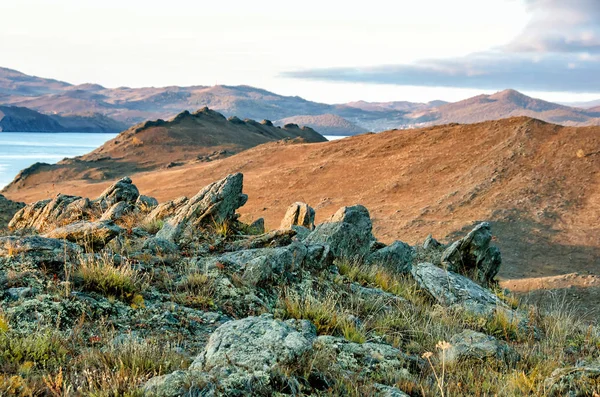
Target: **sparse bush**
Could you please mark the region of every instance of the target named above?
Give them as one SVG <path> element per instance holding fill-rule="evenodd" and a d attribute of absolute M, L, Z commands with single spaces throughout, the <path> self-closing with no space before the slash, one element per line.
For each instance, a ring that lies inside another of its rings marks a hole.
<path fill-rule="evenodd" d="M 214 302 L 215 288 L 213 279 L 207 275 L 197 271 L 193 271 L 184 276 L 184 277 L 176 286 L 175 299 L 178 303 L 206 310 L 214 306 Z"/>
<path fill-rule="evenodd" d="M 151 234 L 155 234 L 162 229 L 164 225 L 164 221 L 161 219 L 154 219 L 154 220 L 143 223 L 142 222 L 141 228 L 147 232 Z"/>
<path fill-rule="evenodd" d="M 99 293 L 105 296 L 112 296 L 131 303 L 135 296 L 142 291 L 143 280 L 139 273 L 128 264 L 115 265 L 109 258 L 98 259 L 94 258 L 82 260 L 80 265 L 74 276 L 74 280 L 85 290 Z"/>

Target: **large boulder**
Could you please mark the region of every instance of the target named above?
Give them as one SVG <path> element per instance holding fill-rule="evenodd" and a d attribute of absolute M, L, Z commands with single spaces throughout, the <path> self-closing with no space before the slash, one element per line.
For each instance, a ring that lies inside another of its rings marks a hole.
<path fill-rule="evenodd" d="M 57 239 L 66 240 L 94 250 L 103 248 L 111 240 L 118 235 L 123 232 L 123 229 L 116 225 L 110 220 L 104 220 L 106 221 L 91 222 L 81 221 L 59 228 L 53 230 L 45 234 L 45 237 Z"/>
<path fill-rule="evenodd" d="M 449 270 L 466 276 L 485 286 L 490 285 L 498 272 L 501 264 L 501 255 L 498 248 L 490 245 L 492 238 L 491 228 L 489 223 L 485 222 L 479 224 L 463 238 L 451 244 L 444 252 L 441 259 L 442 265 Z"/>
<path fill-rule="evenodd" d="M 42 200 L 26 206 L 16 213 L 10 222 L 8 226 L 10 230 L 27 229 L 34 229 L 40 232 L 75 221 L 82 219 L 85 217 L 90 208 L 90 204 L 89 200 L 76 196 L 72 196 L 59 194 L 52 199 Z"/>
<path fill-rule="evenodd" d="M 135 207 L 131 204 L 125 201 L 121 201 L 116 203 L 107 210 L 102 216 L 99 220 L 109 220 L 116 221 L 122 218 L 129 213 L 133 212 Z"/>
<path fill-rule="evenodd" d="M 135 204 L 139 196 L 139 192 L 137 188 L 129 177 L 124 177 L 106 189 L 94 202 L 98 204 L 103 211 L 111 207 L 118 202 L 126 202 L 130 204 Z"/>
<path fill-rule="evenodd" d="M 413 277 L 422 289 L 426 291 L 439 303 L 444 306 L 453 307 L 459 307 L 472 314 L 478 316 L 489 316 L 494 314 L 497 310 L 501 310 L 507 313 L 513 312 L 506 304 L 490 291 L 482 287 L 466 277 L 441 268 L 429 263 L 421 263 L 414 266 L 411 271 Z"/>
<path fill-rule="evenodd" d="M 242 191 L 243 185 L 243 175 L 240 173 L 232 174 L 221 180 L 213 183 L 207 186 L 178 209 L 172 218 L 167 220 L 161 230 L 157 233 L 157 237 L 166 239 L 171 241 L 178 242 L 185 228 L 191 225 L 197 225 L 203 222 L 211 222 L 218 223 L 233 220 L 237 209 L 245 204 L 248 198 Z"/>
<path fill-rule="evenodd" d="M 16 237 L 12 235 L 7 237 L 0 237 L 0 257 L 13 257 L 22 258 L 30 261 L 36 264 L 41 263 L 64 263 L 75 258 L 83 252 L 79 246 L 66 241 L 38 236 Z"/>
<path fill-rule="evenodd" d="M 375 240 L 372 234 L 372 224 L 368 210 L 362 204 L 350 207 L 344 207 L 337 211 L 328 221 L 318 225 L 303 241 L 307 244 L 313 244 L 328 245 L 333 253 L 336 257 L 344 257 L 350 259 L 364 257 L 370 253 L 371 247 Z"/>
<path fill-rule="evenodd" d="M 373 252 L 366 258 L 366 262 L 372 264 L 376 264 L 384 266 L 398 273 L 406 273 L 410 272 L 412 261 L 415 255 L 415 250 L 409 245 L 400 241 L 396 241 L 390 245 Z"/>
<path fill-rule="evenodd" d="M 500 341 L 493 337 L 482 333 L 470 330 L 466 330 L 453 336 L 450 340 L 450 347 L 445 353 L 446 362 L 451 363 L 457 363 L 462 361 L 471 359 L 479 362 L 490 359 L 502 361 L 508 365 L 514 365 L 520 358 L 519 354 L 510 346 L 507 343 Z"/>
<path fill-rule="evenodd" d="M 294 226 L 301 226 L 306 228 L 310 230 L 314 230 L 315 224 L 314 226 L 315 213 L 314 209 L 307 204 L 300 202 L 296 202 L 288 208 L 279 228 L 282 229 L 290 229 Z"/>
<path fill-rule="evenodd" d="M 313 342 L 316 337 L 316 329 L 308 320 L 294 320 L 282 321 L 274 319 L 271 314 L 264 314 L 258 317 L 250 317 L 226 323 L 215 330 L 211 336 L 204 350 L 194 361 L 190 367 L 191 370 L 209 371 L 219 367 L 237 367 L 247 371 L 268 371 L 279 365 L 291 365 L 298 362 L 303 356 L 311 351 Z"/>
<path fill-rule="evenodd" d="M 143 195 L 140 195 L 137 200 L 136 203 L 136 207 L 140 209 L 141 211 L 145 212 L 149 212 L 151 211 L 158 206 L 159 202 L 155 198 Z"/>

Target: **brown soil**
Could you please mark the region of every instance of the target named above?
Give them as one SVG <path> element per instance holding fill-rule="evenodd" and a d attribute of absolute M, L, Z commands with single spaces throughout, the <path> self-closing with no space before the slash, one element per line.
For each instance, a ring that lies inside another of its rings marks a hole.
<path fill-rule="evenodd" d="M 423 240 L 427 234 L 449 241 L 464 232 L 475 222 L 485 220 L 492 221 L 497 246 L 501 248 L 504 264 L 500 274 L 502 285 L 522 293 L 538 289 L 569 290 L 585 301 L 578 306 L 583 313 L 600 303 L 596 276 L 600 275 L 600 153 L 600 127 L 563 127 L 521 117 L 469 125 L 446 125 L 417 130 L 394 131 L 357 136 L 337 141 L 316 144 L 268 143 L 219 161 L 191 164 L 172 169 L 137 173 L 132 178 L 141 191 L 162 201 L 182 195 L 192 196 L 203 186 L 232 172 L 242 172 L 245 176 L 245 190 L 251 198 L 241 211 L 245 221 L 264 217 L 268 227 L 276 228 L 290 203 L 303 200 L 316 208 L 318 221 L 324 220 L 343 205 L 364 204 L 371 212 L 376 237 L 386 242 L 398 239 L 414 244 Z M 5 193 L 8 198 L 28 202 L 45 198 L 57 192 L 90 196 L 98 195 L 110 182 L 94 183 L 82 180 L 62 180 L 58 171 L 37 175 L 22 186 L 10 186 Z"/>

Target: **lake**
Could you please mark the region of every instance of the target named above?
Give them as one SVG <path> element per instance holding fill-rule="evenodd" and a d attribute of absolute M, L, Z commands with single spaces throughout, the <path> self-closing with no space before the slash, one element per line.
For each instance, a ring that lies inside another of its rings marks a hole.
<path fill-rule="evenodd" d="M 9 184 L 20 171 L 36 162 L 56 163 L 66 157 L 78 156 L 89 152 L 116 136 L 116 134 L 86 133 L 34 133 L 0 132 L 0 188 Z"/>
<path fill-rule="evenodd" d="M 36 162 L 55 163 L 67 157 L 79 156 L 89 152 L 100 146 L 118 134 L 82 133 L 34 133 L 0 132 L 0 189 L 10 183 L 20 171 Z M 330 140 L 335 140 L 345 138 L 345 136 L 324 136 Z"/>

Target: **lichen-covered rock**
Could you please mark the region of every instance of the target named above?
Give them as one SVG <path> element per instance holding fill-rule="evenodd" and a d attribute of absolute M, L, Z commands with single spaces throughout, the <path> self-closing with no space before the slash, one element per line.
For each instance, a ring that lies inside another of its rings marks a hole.
<path fill-rule="evenodd" d="M 451 347 L 445 353 L 445 358 L 448 363 L 457 363 L 464 360 L 473 359 L 479 361 L 490 359 L 494 359 L 502 361 L 509 365 L 514 365 L 520 358 L 519 354 L 511 347 L 504 342 L 500 341 L 493 337 L 482 333 L 470 330 L 466 330 L 453 336 L 450 340 Z"/>
<path fill-rule="evenodd" d="M 403 392 L 399 389 L 395 387 L 383 385 L 381 384 L 375 384 L 374 387 L 376 391 L 375 397 L 410 397 L 409 395 Z"/>
<path fill-rule="evenodd" d="M 485 222 L 479 224 L 463 238 L 451 244 L 444 252 L 441 259 L 442 265 L 451 271 L 468 276 L 477 282 L 483 285 L 490 285 L 498 272 L 501 264 L 501 256 L 498 248 L 490 245 L 492 237 L 491 228 L 489 223 Z"/>
<path fill-rule="evenodd" d="M 509 312 L 510 310 L 507 305 L 503 302 L 493 293 L 477 284 L 468 278 L 450 271 L 445 270 L 430 263 L 421 263 L 414 266 L 411 271 L 412 275 L 422 289 L 426 290 L 437 302 L 444 306 L 459 306 L 465 309 L 466 311 L 478 316 L 488 316 L 494 314 L 498 308 Z"/>
<path fill-rule="evenodd" d="M 158 237 L 177 242 L 187 226 L 196 225 L 207 221 L 218 223 L 234 219 L 234 216 L 237 209 L 245 204 L 248 198 L 242 191 L 243 185 L 243 176 L 240 172 L 236 174 L 232 174 L 221 180 L 213 183 L 207 186 L 178 209 L 174 216 L 166 221 L 165 225 L 157 234 Z"/>
<path fill-rule="evenodd" d="M 297 362 L 306 354 L 311 351 L 313 342 L 316 337 L 316 329 L 311 323 L 305 320 L 289 320 L 284 322 L 273 318 L 271 314 L 265 314 L 258 317 L 250 317 L 225 323 L 212 334 L 204 351 L 194 361 L 190 367 L 191 370 L 209 371 L 219 367 L 237 367 L 249 372 L 270 370 L 279 365 L 291 365 Z"/>
<path fill-rule="evenodd" d="M 65 240 L 96 250 L 102 248 L 115 237 L 122 233 L 123 229 L 118 226 L 112 221 L 108 220 L 94 222 L 78 222 L 59 228 L 52 230 L 43 237 Z"/>
<path fill-rule="evenodd" d="M 156 208 L 158 206 L 158 202 L 155 198 L 143 195 L 140 195 L 137 200 L 136 203 L 136 207 L 140 209 L 141 211 L 145 212 L 149 212 Z"/>
<path fill-rule="evenodd" d="M 130 204 L 135 204 L 139 196 L 139 192 L 137 188 L 129 177 L 124 177 L 106 189 L 94 202 L 98 204 L 102 210 L 106 210 L 118 202 L 126 202 Z"/>
<path fill-rule="evenodd" d="M 145 396 L 152 397 L 173 397 L 188 396 L 209 397 L 216 396 L 216 380 L 211 376 L 205 373 L 197 371 L 183 371 L 179 370 L 169 374 L 152 378 L 146 382 L 142 389 Z"/>
<path fill-rule="evenodd" d="M 395 241 L 395 242 L 370 254 L 366 259 L 366 263 L 381 265 L 393 270 L 398 273 L 406 273 L 410 272 L 412 261 L 415 255 L 414 249 L 406 243 L 399 241 Z"/>
<path fill-rule="evenodd" d="M 7 257 L 23 258 L 36 264 L 43 263 L 64 263 L 77 257 L 82 254 L 82 249 L 78 246 L 72 243 L 57 239 L 47 238 L 39 236 L 33 236 L 21 237 L 10 236 L 6 237 L 0 237 L 0 257 Z"/>
<path fill-rule="evenodd" d="M 131 204 L 125 201 L 121 201 L 116 203 L 107 210 L 102 216 L 100 220 L 109 220 L 116 221 L 122 218 L 127 214 L 133 211 L 135 207 Z"/>
<path fill-rule="evenodd" d="M 596 359 L 596 361 L 584 361 L 573 367 L 563 368 L 555 370 L 544 382 L 546 394 L 551 397 L 578 397 L 595 396 L 598 392 L 600 384 L 600 360 Z"/>
<path fill-rule="evenodd" d="M 282 229 L 289 229 L 293 226 L 301 226 L 305 227 L 310 230 L 314 229 L 314 223 L 315 213 L 314 209 L 307 204 L 300 202 L 296 202 L 288 208 L 279 228 Z"/>
<path fill-rule="evenodd" d="M 259 235 L 251 236 L 241 240 L 236 241 L 227 245 L 225 249 L 227 251 L 234 251 L 248 249 L 270 247 L 277 247 L 286 246 L 292 243 L 292 239 L 297 233 L 293 230 L 273 230 L 273 231 Z"/>
<path fill-rule="evenodd" d="M 365 206 L 357 205 L 352 207 L 344 207 L 337 211 L 328 221 L 318 225 L 303 241 L 307 244 L 313 244 L 328 245 L 333 253 L 336 257 L 344 257 L 349 259 L 363 257 L 369 254 L 371 246 L 375 239 L 372 233 L 372 225 L 369 213 Z"/>
<path fill-rule="evenodd" d="M 422 247 L 426 250 L 435 249 L 436 249 L 442 246 L 442 244 L 438 241 L 430 234 L 427 237 L 423 243 Z"/>
<path fill-rule="evenodd" d="M 18 211 L 25 207 L 25 204 L 20 202 L 15 202 L 11 200 L 7 199 L 7 198 L 0 194 L 0 229 L 6 227 L 11 220 Z"/>
<path fill-rule="evenodd" d="M 179 250 L 178 246 L 171 241 L 155 237 L 153 237 L 146 240 L 142 248 L 143 250 L 148 251 L 155 255 L 171 255 L 176 254 Z"/>
<path fill-rule="evenodd" d="M 17 212 L 9 223 L 8 227 L 12 230 L 25 229 L 33 229 L 42 232 L 57 226 L 63 225 L 83 218 L 86 212 L 89 208 L 89 200 L 76 196 L 59 194 L 53 199 L 44 200 L 28 205 Z"/>
<path fill-rule="evenodd" d="M 265 227 L 265 222 L 264 218 L 258 218 L 249 225 L 249 228 L 253 233 L 258 234 L 264 234 L 266 230 Z"/>
<path fill-rule="evenodd" d="M 189 199 L 184 196 L 173 200 L 158 204 L 148 215 L 145 219 L 146 224 L 147 223 L 166 219 L 175 215 L 179 209 L 183 207 L 187 203 Z"/>

